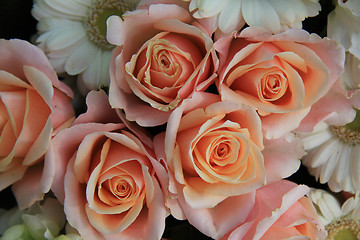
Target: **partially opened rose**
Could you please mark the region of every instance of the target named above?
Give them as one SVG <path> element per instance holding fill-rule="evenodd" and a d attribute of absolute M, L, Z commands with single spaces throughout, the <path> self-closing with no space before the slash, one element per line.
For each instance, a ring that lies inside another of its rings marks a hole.
<path fill-rule="evenodd" d="M 46 156 L 46 160 L 56 165 L 56 172 L 52 186 L 52 190 L 59 199 L 64 202 L 64 209 L 67 219 L 72 226 L 76 228 L 84 239 L 94 240 L 109 239 L 160 239 L 165 227 L 165 218 L 167 213 L 161 188 L 157 178 L 155 168 L 160 166 L 153 156 L 152 150 L 144 144 L 120 122 L 115 113 L 110 107 L 106 94 L 102 92 L 91 92 L 88 97 L 89 110 L 75 120 L 73 126 L 61 132 L 53 139 L 51 147 Z"/>
<path fill-rule="evenodd" d="M 179 204 L 189 223 L 206 235 L 214 239 L 249 240 L 267 240 L 300 239 L 325 240 L 326 233 L 322 224 L 316 213 L 315 209 L 310 200 L 303 196 L 308 192 L 309 188 L 304 185 L 298 185 L 290 181 L 282 180 L 268 184 L 249 193 L 230 197 L 210 209 L 206 208 L 195 209 L 190 207 L 181 195 L 178 199 Z"/>
<path fill-rule="evenodd" d="M 260 119 L 254 109 L 250 107 L 227 102 L 221 102 L 218 96 L 208 93 L 194 96 L 192 107 L 196 106 L 195 102 L 201 103 L 200 107 L 188 112 L 183 116 L 180 108 L 174 111 L 169 120 L 164 139 L 165 145 L 165 154 L 170 173 L 175 177 L 176 183 L 182 185 L 177 188 L 189 205 L 195 208 L 213 207 L 223 200 L 231 196 L 247 193 L 265 184 L 265 176 L 264 161 L 262 153 L 263 143 Z"/>
<path fill-rule="evenodd" d="M 154 144 L 158 159 L 166 160 L 170 181 L 170 192 L 182 196 L 190 207 L 195 209 L 202 208 L 212 208 L 230 196 L 235 196 L 248 193 L 264 185 L 267 178 L 271 181 L 285 177 L 297 170 L 299 164 L 298 155 L 300 144 L 294 147 L 288 142 L 273 142 L 269 143 L 270 152 L 264 149 L 260 118 L 254 109 L 250 106 L 221 101 L 218 95 L 203 92 L 194 94 L 192 98 L 187 100 L 171 114 L 167 126 L 166 132 L 161 133 L 155 137 Z M 184 218 L 182 213 L 172 209 L 172 213 L 179 218 Z M 292 156 L 287 151 L 292 151 L 296 156 Z M 267 156 L 266 161 L 264 164 L 264 156 Z"/>
<path fill-rule="evenodd" d="M 260 28 L 249 27 L 233 37 L 226 37 L 217 41 L 215 45 L 219 53 L 220 65 L 218 87 L 222 99 L 240 103 L 245 103 L 255 107 L 261 115 L 265 133 L 267 138 L 276 138 L 287 132 L 296 128 L 301 120 L 309 111 L 309 107 L 326 94 L 329 89 L 340 76 L 343 70 L 344 58 L 344 52 L 342 47 L 334 41 L 311 34 L 303 30 L 295 29 L 290 29 L 282 33 L 273 35 Z"/>
<path fill-rule="evenodd" d="M 43 193 L 48 191 L 50 186 L 42 177 L 43 170 L 42 159 L 48 148 L 52 136 L 61 129 L 70 125 L 74 118 L 74 111 L 71 103 L 72 91 L 66 85 L 59 81 L 47 58 L 41 50 L 27 42 L 20 40 L 0 40 L 0 134 L 0 191 L 13 183 L 19 182 L 13 189 L 21 209 L 30 206 L 33 202 L 42 198 Z M 26 171 L 32 166 L 31 171 Z"/>
<path fill-rule="evenodd" d="M 172 110 L 178 106 L 182 100 L 187 98 L 195 91 L 204 91 L 214 80 L 217 67 L 217 59 L 213 47 L 213 42 L 204 29 L 194 20 L 186 9 L 174 4 L 155 4 L 123 15 L 123 22 L 119 17 L 113 16 L 108 19 L 108 26 L 107 37 L 110 43 L 120 46 L 114 50 L 110 66 L 110 102 L 113 107 L 123 109 L 128 120 L 135 121 L 143 126 L 152 126 L 164 124 Z"/>
<path fill-rule="evenodd" d="M 261 188 L 256 191 L 255 200 L 253 207 L 246 220 L 223 237 L 222 239 L 237 240 L 243 239 L 262 240 L 287 239 L 300 239 L 323 240 L 326 236 L 326 232 L 317 215 L 315 208 L 310 199 L 303 196 L 308 192 L 309 188 L 303 185 L 297 185 L 291 182 L 284 180 L 267 185 Z M 226 221 L 232 222 L 230 216 Z M 234 215 L 242 213 L 231 212 Z"/>

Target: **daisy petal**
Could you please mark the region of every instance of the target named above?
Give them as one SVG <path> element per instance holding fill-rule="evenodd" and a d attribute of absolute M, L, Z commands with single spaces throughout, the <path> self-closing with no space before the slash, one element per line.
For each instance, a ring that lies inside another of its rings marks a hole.
<path fill-rule="evenodd" d="M 339 142 L 335 140 L 337 139 L 331 139 L 327 142 L 326 142 L 320 146 L 321 147 L 315 149 L 310 156 L 311 156 L 311 161 L 310 165 L 312 168 L 316 168 L 325 163 L 326 163 L 330 156 L 334 154 L 334 148 L 335 150 L 338 143 Z"/>
<path fill-rule="evenodd" d="M 336 165 L 339 160 L 339 154 L 332 154 L 326 163 L 321 167 L 320 178 L 320 183 L 325 183 L 329 181 L 335 170 Z M 337 151 L 336 151 L 337 153 L 339 152 Z"/>
<path fill-rule="evenodd" d="M 335 171 L 334 176 L 336 181 L 340 183 L 347 177 L 349 176 L 349 161 L 351 154 L 351 147 L 345 144 L 340 144 L 342 145 L 341 148 L 339 155 L 339 159 L 344 160 L 348 160 L 346 161 L 338 161 L 337 167 L 338 171 Z"/>
<path fill-rule="evenodd" d="M 47 40 L 47 47 L 48 51 L 54 51 L 63 49 L 75 44 L 86 38 L 86 33 L 84 29 L 80 28 L 73 28 L 69 29 L 67 28 L 65 29 L 59 29 L 51 34 Z"/>
<path fill-rule="evenodd" d="M 272 32 L 277 33 L 275 32 L 280 32 L 281 29 L 280 24 L 280 20 L 276 12 L 272 6 L 268 1 L 257 0 L 254 0 L 250 1 L 243 1 L 242 6 L 243 12 L 242 10 L 243 16 L 247 24 L 251 26 L 255 26 L 264 27 Z"/>
<path fill-rule="evenodd" d="M 350 163 L 350 168 L 351 174 L 350 174 L 353 186 L 355 191 L 359 191 L 360 189 L 360 160 L 359 162 L 360 156 L 360 147 L 357 143 L 357 145 L 354 145 L 352 149 L 351 158 L 349 159 Z"/>
<path fill-rule="evenodd" d="M 102 86 L 108 86 L 109 84 L 109 74 L 108 70 L 111 52 L 112 51 L 104 51 L 100 49 L 98 49 L 97 54 L 96 52 L 95 58 L 85 71 L 80 75 L 79 76 L 79 80 L 84 84 L 85 88 L 90 89 L 97 89 Z"/>
<path fill-rule="evenodd" d="M 82 4 L 79 4 L 79 2 L 71 0 L 44 0 L 44 1 L 50 8 L 54 9 L 59 12 L 71 15 L 77 16 L 86 17 L 88 13 L 88 7 Z"/>
<path fill-rule="evenodd" d="M 242 16 L 241 9 L 241 2 L 243 1 L 237 0 L 231 0 L 231 4 L 229 0 L 229 2 L 222 10 L 219 16 L 219 27 L 222 31 L 226 33 L 235 30 L 239 30 L 245 23 Z"/>
<path fill-rule="evenodd" d="M 68 74 L 72 75 L 76 75 L 84 71 L 94 59 L 96 55 L 97 49 L 90 41 L 86 41 L 81 45 L 70 55 L 65 64 L 65 70 Z"/>

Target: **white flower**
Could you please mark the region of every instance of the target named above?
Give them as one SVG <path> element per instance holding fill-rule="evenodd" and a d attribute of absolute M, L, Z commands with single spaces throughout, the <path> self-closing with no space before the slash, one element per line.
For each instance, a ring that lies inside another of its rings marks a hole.
<path fill-rule="evenodd" d="M 17 240 L 19 239 L 26 240 L 83 240 L 76 230 L 69 225 L 65 225 L 66 221 L 65 215 L 63 211 L 63 206 L 56 198 L 48 198 L 41 204 L 38 202 L 27 209 L 20 210 L 16 207 L 7 211 L 2 211 L 0 215 L 0 240 Z M 65 226 L 65 235 L 63 234 L 59 235 L 64 227 Z"/>
<path fill-rule="evenodd" d="M 320 221 L 324 224 L 326 229 L 328 233 L 327 240 L 355 240 L 360 239 L 360 200 L 358 195 L 348 198 L 341 206 L 339 201 L 331 194 L 323 190 L 319 189 L 311 189 L 308 196 L 312 201 L 317 211 Z"/>
<path fill-rule="evenodd" d="M 55 70 L 59 73 L 65 72 L 71 75 L 75 75 L 79 74 L 80 87 L 89 90 L 109 85 L 109 63 L 114 46 L 110 45 L 106 40 L 106 19 L 111 15 L 115 14 L 121 16 L 126 11 L 135 9 L 139 0 L 34 0 L 32 12 L 33 16 L 39 21 L 37 27 L 38 31 L 40 35 L 37 39 L 38 46 L 44 50 Z"/>
<path fill-rule="evenodd" d="M 319 13 L 321 7 L 318 0 L 183 0 L 190 2 L 189 8 L 190 12 L 195 11 L 193 16 L 196 18 L 201 18 L 216 17 L 218 27 L 222 32 L 227 33 L 234 31 L 238 31 L 246 23 L 250 26 L 258 26 L 263 27 L 274 33 L 280 32 L 289 28 L 301 28 L 303 20 L 308 17 L 315 16 Z"/>
<path fill-rule="evenodd" d="M 342 44 L 346 50 L 350 52 L 360 59 L 360 0 L 348 0 L 346 1 L 342 0 L 338 0 L 338 3 L 335 9 L 328 16 L 327 35 L 332 39 L 336 40 Z"/>
<path fill-rule="evenodd" d="M 52 239 L 59 234 L 61 229 L 65 226 L 65 216 L 62 205 L 54 198 L 49 198 L 45 200 L 43 205 L 36 203 L 29 208 L 24 210 L 20 210 L 16 208 L 10 210 L 1 214 L 0 217 L 0 225 L 3 232 L 0 232 L 2 236 L 1 240 L 20 239 Z"/>
<path fill-rule="evenodd" d="M 347 51 L 346 56 L 344 72 L 342 76 L 342 80 L 343 86 L 346 90 L 351 90 L 360 89 L 360 60 L 354 56 L 354 55 Z"/>
<path fill-rule="evenodd" d="M 307 168 L 310 174 L 314 176 L 322 183 L 328 183 L 328 185 L 332 191 L 337 192 L 342 190 L 354 193 L 360 190 L 360 148 L 359 115 L 358 113 L 354 121 L 344 126 L 333 126 L 329 125 L 325 122 L 321 122 L 317 124 L 312 132 L 296 132 L 296 135 L 300 137 L 304 146 L 304 150 L 309 153 L 303 157 L 302 162 Z"/>

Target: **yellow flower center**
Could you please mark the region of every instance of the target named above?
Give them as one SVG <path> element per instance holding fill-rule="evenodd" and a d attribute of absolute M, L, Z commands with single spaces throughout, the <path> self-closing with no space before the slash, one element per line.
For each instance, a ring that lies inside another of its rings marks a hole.
<path fill-rule="evenodd" d="M 346 125 L 342 126 L 330 126 L 330 131 L 341 140 L 346 143 L 349 144 L 355 145 L 360 143 L 360 113 L 358 109 L 357 112 L 355 119 L 350 123 Z"/>
<path fill-rule="evenodd" d="M 345 218 L 347 217 L 336 220 L 335 220 L 329 224 L 325 227 L 328 233 L 326 240 L 356 240 L 360 239 L 360 226 L 358 222 L 352 219 L 348 218 Z"/>
<path fill-rule="evenodd" d="M 87 29 L 87 33 L 91 41 L 101 48 L 106 49 L 111 49 L 115 47 L 107 42 L 106 38 L 106 21 L 110 16 L 115 15 L 122 17 L 123 14 L 127 11 L 135 10 L 140 0 L 96 0 L 93 6 L 90 10 L 85 22 Z"/>

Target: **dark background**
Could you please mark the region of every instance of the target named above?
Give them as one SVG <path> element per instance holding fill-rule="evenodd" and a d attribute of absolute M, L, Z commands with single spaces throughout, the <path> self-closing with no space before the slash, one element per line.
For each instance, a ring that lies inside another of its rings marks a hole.
<path fill-rule="evenodd" d="M 30 12 L 33 3 L 32 0 L 0 0 L 0 33 L 1 31 L 0 37 L 5 39 L 18 38 L 25 40 L 29 40 L 32 35 L 36 32 L 36 25 L 37 21 L 33 18 Z"/>

